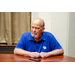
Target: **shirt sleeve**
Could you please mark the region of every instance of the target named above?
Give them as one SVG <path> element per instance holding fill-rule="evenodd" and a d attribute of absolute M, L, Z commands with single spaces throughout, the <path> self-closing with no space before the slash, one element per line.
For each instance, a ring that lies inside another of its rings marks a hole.
<path fill-rule="evenodd" d="M 53 35 L 52 34 L 51 43 L 51 49 L 54 50 L 58 49 L 62 49 L 61 45 L 59 43 Z"/>
<path fill-rule="evenodd" d="M 24 43 L 26 43 L 24 35 L 22 35 L 15 48 L 16 48 L 24 49 L 25 51 L 26 44 Z"/>

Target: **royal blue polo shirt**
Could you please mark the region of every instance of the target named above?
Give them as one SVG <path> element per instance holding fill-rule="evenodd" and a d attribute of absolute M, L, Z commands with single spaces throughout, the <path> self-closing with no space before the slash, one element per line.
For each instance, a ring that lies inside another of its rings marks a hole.
<path fill-rule="evenodd" d="M 52 33 L 48 32 L 43 32 L 41 38 L 37 41 L 34 40 L 31 34 L 31 32 L 27 32 L 23 34 L 22 35 L 20 39 L 15 48 L 18 48 L 23 49 L 27 51 L 34 52 L 39 52 L 37 53 L 44 52 L 48 52 L 58 49 L 62 49 L 61 45 L 60 45 Z"/>

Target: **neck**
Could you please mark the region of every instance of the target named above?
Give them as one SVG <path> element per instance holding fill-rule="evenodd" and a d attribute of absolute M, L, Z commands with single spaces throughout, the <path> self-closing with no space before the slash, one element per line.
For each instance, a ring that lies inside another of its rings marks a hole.
<path fill-rule="evenodd" d="M 37 41 L 42 37 L 38 38 L 34 38 L 35 41 Z"/>
<path fill-rule="evenodd" d="M 33 37 L 35 41 L 37 41 L 41 38 L 42 34 L 42 32 L 39 37 Z"/>

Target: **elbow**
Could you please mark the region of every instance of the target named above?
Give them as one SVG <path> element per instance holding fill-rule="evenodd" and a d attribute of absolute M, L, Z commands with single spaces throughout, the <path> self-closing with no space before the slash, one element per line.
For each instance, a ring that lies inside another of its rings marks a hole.
<path fill-rule="evenodd" d="M 63 55 L 64 54 L 64 50 L 62 48 L 61 50 L 61 54 Z"/>
<path fill-rule="evenodd" d="M 16 49 L 14 49 L 14 54 L 18 54 L 16 52 Z"/>

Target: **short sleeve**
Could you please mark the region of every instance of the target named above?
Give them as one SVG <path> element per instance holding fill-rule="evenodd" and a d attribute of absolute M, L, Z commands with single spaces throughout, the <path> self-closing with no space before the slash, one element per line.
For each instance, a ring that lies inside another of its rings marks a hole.
<path fill-rule="evenodd" d="M 16 48 L 24 49 L 25 51 L 26 43 L 24 35 L 22 35 L 15 48 Z"/>
<path fill-rule="evenodd" d="M 58 49 L 62 49 L 61 45 L 59 43 L 53 35 L 52 34 L 51 43 L 51 49 L 53 50 Z"/>

